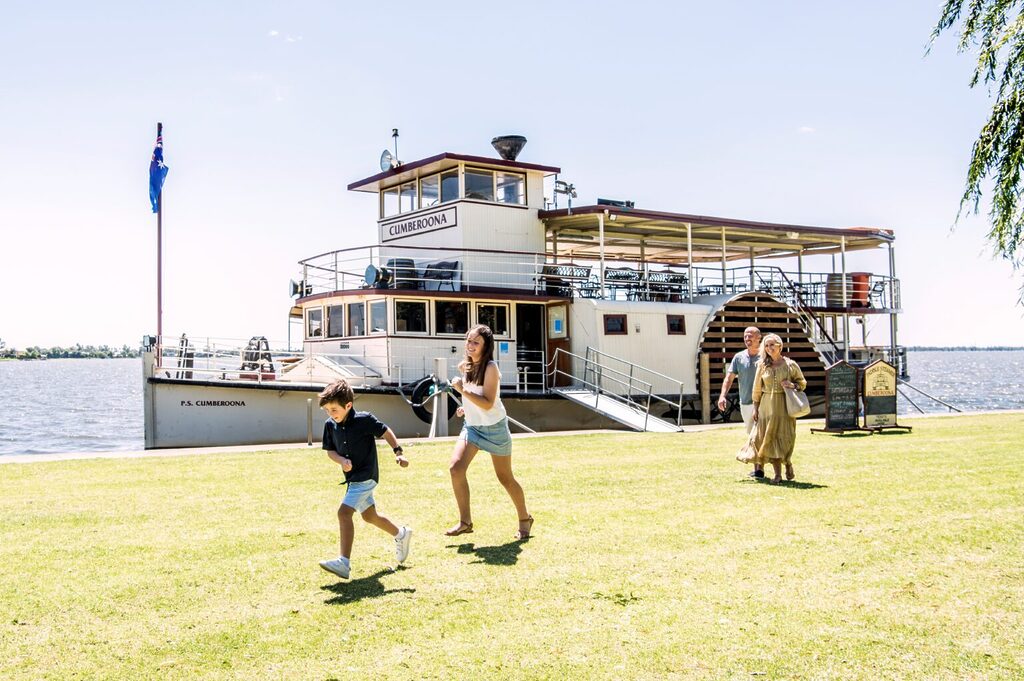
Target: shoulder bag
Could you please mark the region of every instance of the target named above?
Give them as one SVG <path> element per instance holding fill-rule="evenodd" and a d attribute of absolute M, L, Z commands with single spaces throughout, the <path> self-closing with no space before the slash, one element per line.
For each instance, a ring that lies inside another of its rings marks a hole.
<path fill-rule="evenodd" d="M 790 417 L 794 418 L 798 418 L 809 415 L 811 410 L 808 397 L 804 391 L 799 391 L 794 388 L 785 388 L 785 394 L 787 410 Z"/>

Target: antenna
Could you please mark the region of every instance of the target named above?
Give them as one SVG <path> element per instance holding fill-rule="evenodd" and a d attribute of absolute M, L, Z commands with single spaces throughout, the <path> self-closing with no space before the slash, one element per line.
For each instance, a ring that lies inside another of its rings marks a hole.
<path fill-rule="evenodd" d="M 571 215 L 571 203 L 573 198 L 577 198 L 577 193 L 574 185 L 561 180 L 556 179 L 554 184 L 553 193 L 555 207 L 557 210 L 557 196 L 559 193 L 568 195 L 568 209 Z"/>
<path fill-rule="evenodd" d="M 399 133 L 397 128 L 393 128 L 392 133 L 394 140 L 394 146 L 395 150 L 393 154 L 385 148 L 380 157 L 380 168 L 382 172 L 387 172 L 400 166 L 401 162 L 398 158 L 398 139 Z"/>

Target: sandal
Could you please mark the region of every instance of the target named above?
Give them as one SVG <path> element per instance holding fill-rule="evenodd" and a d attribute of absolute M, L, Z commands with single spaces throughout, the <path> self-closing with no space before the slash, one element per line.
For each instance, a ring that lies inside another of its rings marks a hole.
<path fill-rule="evenodd" d="M 519 519 L 520 527 L 514 536 L 518 540 L 524 540 L 530 537 L 533 524 L 534 524 L 534 519 L 531 514 L 525 519 Z M 522 528 L 525 524 L 525 529 Z"/>
<path fill-rule="evenodd" d="M 473 532 L 473 525 L 470 521 L 469 523 L 460 520 L 458 524 L 445 532 L 445 536 L 455 536 Z"/>
<path fill-rule="evenodd" d="M 786 480 L 791 481 L 795 479 L 795 473 L 792 464 L 786 464 L 785 468 Z"/>

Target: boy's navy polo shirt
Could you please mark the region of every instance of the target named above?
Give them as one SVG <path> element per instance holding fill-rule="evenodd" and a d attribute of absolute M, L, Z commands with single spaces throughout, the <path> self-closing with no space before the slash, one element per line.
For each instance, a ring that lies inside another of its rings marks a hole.
<path fill-rule="evenodd" d="M 323 450 L 333 450 L 352 461 L 352 469 L 344 473 L 346 482 L 378 481 L 379 475 L 376 440 L 386 432 L 387 426 L 370 413 L 350 410 L 348 415 L 342 423 L 337 423 L 329 417 L 325 422 L 322 445 Z"/>

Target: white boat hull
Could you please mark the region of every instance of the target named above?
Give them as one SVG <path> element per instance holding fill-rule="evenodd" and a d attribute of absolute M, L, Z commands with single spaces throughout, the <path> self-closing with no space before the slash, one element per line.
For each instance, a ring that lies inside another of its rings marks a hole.
<path fill-rule="evenodd" d="M 311 439 L 315 443 L 321 438 L 324 416 L 318 405 L 319 386 L 304 387 L 254 383 L 250 385 L 151 378 L 146 383 L 146 448 L 164 448 L 306 442 Z M 510 417 L 537 431 L 623 428 L 620 424 L 558 396 L 517 397 L 513 394 L 502 398 Z M 355 409 L 373 413 L 400 437 L 426 437 L 431 426 L 418 418 L 404 399 L 396 392 L 356 392 Z M 454 417 L 448 424 L 449 434 L 454 435 L 461 429 L 462 420 Z"/>

